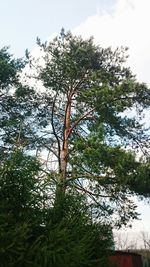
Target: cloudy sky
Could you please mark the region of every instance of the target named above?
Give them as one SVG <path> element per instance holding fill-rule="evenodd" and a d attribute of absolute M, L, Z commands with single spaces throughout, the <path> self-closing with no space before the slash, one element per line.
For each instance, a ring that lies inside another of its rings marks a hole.
<path fill-rule="evenodd" d="M 22 57 L 26 48 L 32 51 L 35 46 L 36 37 L 39 36 L 42 41 L 46 41 L 55 32 L 59 33 L 61 28 L 63 27 L 67 30 L 71 30 L 74 34 L 80 34 L 86 38 L 92 35 L 97 43 L 104 47 L 113 46 L 111 47 L 125 46 L 129 47 L 129 56 L 128 64 L 136 75 L 138 80 L 145 82 L 150 86 L 150 36 L 149 32 L 150 18 L 150 0 L 67 0 L 4 0 L 0 0 L 0 8 L 1 12 L 0 21 L 0 37 L 0 47 L 11 45 L 10 51 L 17 57 Z M 143 220 L 134 224 L 134 230 L 141 229 L 145 229 L 150 230 L 149 224 L 150 218 L 150 206 L 144 206 L 141 203 L 139 210 L 143 214 L 142 216 Z"/>
<path fill-rule="evenodd" d="M 87 37 L 93 35 L 96 41 L 103 46 L 110 46 L 114 47 L 122 45 L 129 47 L 129 52 L 130 56 L 129 60 L 129 64 L 139 80 L 150 84 L 149 66 L 150 64 L 150 54 L 149 50 L 150 44 L 150 37 L 149 32 L 150 18 L 149 14 L 150 8 L 150 0 L 70 0 L 21 0 L 6 0 L 4 1 L 0 0 L 1 15 L 0 20 L 1 30 L 0 47 L 7 45 L 11 45 L 11 50 L 15 55 L 19 57 L 23 56 L 26 48 L 32 50 L 35 44 L 36 37 L 39 36 L 44 41 L 55 32 L 60 32 L 61 27 L 63 27 L 67 30 L 71 30 L 75 33 Z"/>

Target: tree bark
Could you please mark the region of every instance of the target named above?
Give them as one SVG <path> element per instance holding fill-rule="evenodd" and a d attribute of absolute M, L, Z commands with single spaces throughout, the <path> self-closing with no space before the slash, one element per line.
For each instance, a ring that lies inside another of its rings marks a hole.
<path fill-rule="evenodd" d="M 70 131 L 70 126 L 71 108 L 71 100 L 69 99 L 67 103 L 65 111 L 64 128 L 64 133 L 63 140 L 62 149 L 60 153 L 60 168 L 61 172 L 60 175 L 62 187 L 62 190 L 65 191 L 66 187 L 66 177 L 67 173 L 68 157 L 69 152 L 68 149 L 68 139 Z"/>

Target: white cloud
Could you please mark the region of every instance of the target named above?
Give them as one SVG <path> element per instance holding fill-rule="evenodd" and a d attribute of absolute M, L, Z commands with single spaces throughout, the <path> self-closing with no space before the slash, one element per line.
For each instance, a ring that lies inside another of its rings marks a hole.
<path fill-rule="evenodd" d="M 150 86 L 150 37 L 149 33 L 150 17 L 149 13 L 150 9 L 150 0 L 117 0 L 117 1 L 111 12 L 111 13 L 106 11 L 102 13 L 97 12 L 97 14 L 93 16 L 88 17 L 86 20 L 73 30 L 73 33 L 78 34 L 82 34 L 83 37 L 86 38 L 92 35 L 97 43 L 104 47 L 112 46 L 114 48 L 121 45 L 129 47 L 129 55 L 130 55 L 128 63 L 131 68 L 136 75 L 137 73 L 137 79 L 140 81 L 147 82 Z"/>

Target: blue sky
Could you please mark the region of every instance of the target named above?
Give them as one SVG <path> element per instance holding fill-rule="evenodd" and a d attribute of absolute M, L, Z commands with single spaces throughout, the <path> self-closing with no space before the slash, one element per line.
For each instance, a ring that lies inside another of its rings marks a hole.
<path fill-rule="evenodd" d="M 67 0 L 12 0 L 0 0 L 0 7 L 1 12 L 0 21 L 0 48 L 9 45 L 11 46 L 11 52 L 17 57 L 22 57 L 26 48 L 30 51 L 34 49 L 36 41 L 36 37 L 39 36 L 43 42 L 45 41 L 55 32 L 59 33 L 61 28 L 63 27 L 67 30 L 71 30 L 76 34 L 80 34 L 86 38 L 93 35 L 96 43 L 101 44 L 103 46 L 110 46 L 114 47 L 123 45 L 129 47 L 129 54 L 130 56 L 128 61 L 129 65 L 133 71 L 137 76 L 138 80 L 145 82 L 150 86 L 150 37 L 149 32 L 150 18 L 149 14 L 150 8 L 150 0 Z M 134 223 L 134 229 L 143 229 L 145 227 L 149 230 L 150 212 L 150 206 L 144 206 L 141 203 L 139 212 L 143 212 L 143 221 Z M 146 122 L 150 121 L 150 113 L 148 113 L 146 117 Z"/>
<path fill-rule="evenodd" d="M 11 51 L 17 56 L 23 56 L 26 48 L 30 50 L 34 47 L 37 35 L 44 41 L 54 32 L 59 32 L 62 27 L 65 27 L 65 29 L 69 30 L 77 26 L 89 16 L 96 14 L 98 9 L 110 9 L 115 0 L 62 0 L 64 1 L 58 0 L 1 0 L 0 3 L 1 16 L 0 17 L 0 32 L 1 36 L 0 41 L 0 47 L 11 45 Z"/>

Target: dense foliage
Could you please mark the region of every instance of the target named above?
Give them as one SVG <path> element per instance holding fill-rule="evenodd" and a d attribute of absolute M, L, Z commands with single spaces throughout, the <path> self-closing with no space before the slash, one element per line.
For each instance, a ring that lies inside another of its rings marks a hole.
<path fill-rule="evenodd" d="M 11 266 L 15 267 L 26 266 L 38 267 L 59 266 L 103 266 L 108 266 L 107 261 L 108 251 L 113 246 L 111 226 L 121 226 L 137 216 L 135 206 L 130 197 L 134 194 L 149 196 L 150 177 L 149 150 L 149 132 L 142 123 L 142 115 L 149 108 L 150 98 L 150 92 L 146 85 L 138 83 L 129 68 L 125 67 L 126 49 L 121 48 L 113 51 L 109 48 L 105 49 L 95 45 L 92 38 L 86 41 L 62 30 L 61 34 L 51 42 L 43 44 L 37 39 L 41 55 L 40 61 L 29 55 L 27 60 L 29 73 L 26 82 L 22 82 L 22 68 L 26 65 L 22 59 L 14 60 L 6 48 L 0 50 L 0 145 L 0 256 L 2 267 Z M 29 87 L 29 79 L 33 86 Z M 132 116 L 128 116 L 130 110 Z"/>
<path fill-rule="evenodd" d="M 32 143 L 36 140 L 36 149 L 40 156 L 40 150 L 44 150 L 47 156 L 45 165 L 47 172 L 53 171 L 53 177 L 60 196 L 61 192 L 66 192 L 71 188 L 75 191 L 85 195 L 93 204 L 95 216 L 109 220 L 118 226 L 126 223 L 132 218 L 136 218 L 135 206 L 130 197 L 134 192 L 144 194 L 144 189 L 149 193 L 149 132 L 143 124 L 142 116 L 149 107 L 150 101 L 150 91 L 145 84 L 138 83 L 131 70 L 125 66 L 126 56 L 126 48 L 117 48 L 114 52 L 110 48 L 104 49 L 98 46 L 94 45 L 92 38 L 88 40 L 84 40 L 80 37 L 75 37 L 70 33 L 66 33 L 62 31 L 60 36 L 56 37 L 52 42 L 42 44 L 38 38 L 37 42 L 40 50 L 41 56 L 40 60 L 28 57 L 31 67 L 30 71 L 34 74 L 34 79 L 36 89 L 32 100 L 36 106 L 32 111 L 33 120 L 31 129 L 38 129 L 34 136 Z M 137 184 L 142 184 L 143 188 L 141 191 Z"/>
<path fill-rule="evenodd" d="M 93 223 L 87 206 L 83 199 L 79 196 L 74 196 L 71 194 L 66 195 L 63 201 L 63 214 L 49 204 L 49 199 L 47 198 L 46 187 L 37 175 L 39 171 L 39 163 L 33 158 L 28 156 L 24 156 L 21 151 L 15 151 L 3 165 L 0 170 L 0 255 L 2 267 L 11 266 L 15 267 L 26 266 L 38 267 L 59 266 L 107 266 L 107 260 L 108 250 L 112 245 L 112 237 L 111 228 L 105 225 L 98 223 Z"/>

